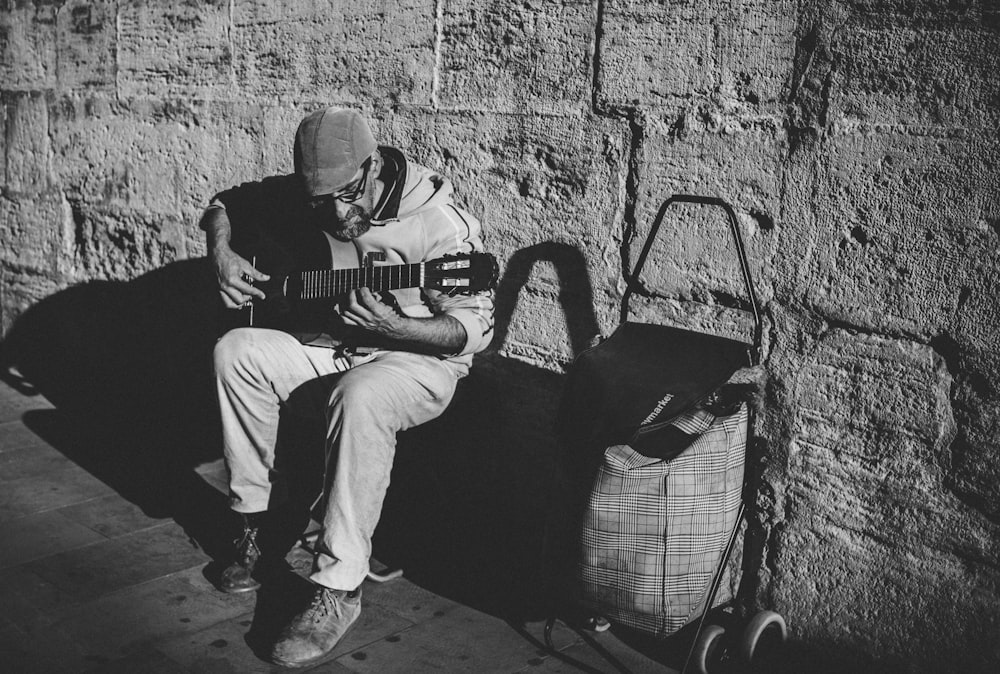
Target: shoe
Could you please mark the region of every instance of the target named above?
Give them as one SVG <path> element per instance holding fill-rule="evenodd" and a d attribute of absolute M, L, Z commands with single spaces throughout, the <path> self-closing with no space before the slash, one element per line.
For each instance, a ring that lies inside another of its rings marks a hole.
<path fill-rule="evenodd" d="M 220 590 L 227 593 L 238 593 L 256 590 L 264 583 L 277 578 L 289 568 L 284 559 L 297 540 L 308 522 L 309 510 L 287 505 L 263 512 L 242 514 L 242 532 L 234 541 L 233 561 L 221 574 L 218 584 Z"/>
<path fill-rule="evenodd" d="M 222 571 L 217 587 L 224 593 L 241 593 L 255 590 L 260 587 L 260 583 L 253 576 L 254 571 L 261 556 L 261 550 L 257 542 L 260 530 L 259 526 L 252 526 L 248 517 L 244 516 L 242 534 L 234 540 L 235 552 L 235 559 L 227 568 Z"/>
<path fill-rule="evenodd" d="M 351 591 L 337 590 L 318 585 L 310 606 L 294 618 L 281 633 L 272 649 L 271 660 L 276 664 L 288 667 L 299 667 L 315 664 L 330 654 L 338 643 L 358 619 L 361 611 L 361 588 Z"/>

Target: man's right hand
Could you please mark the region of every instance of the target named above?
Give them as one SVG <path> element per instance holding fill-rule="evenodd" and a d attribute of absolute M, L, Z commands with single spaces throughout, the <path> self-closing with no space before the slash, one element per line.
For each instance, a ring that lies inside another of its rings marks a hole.
<path fill-rule="evenodd" d="M 267 281 L 270 277 L 256 269 L 250 262 L 227 247 L 218 246 L 212 252 L 213 264 L 224 305 L 231 309 L 238 309 L 246 306 L 253 297 L 264 299 L 266 294 L 259 288 L 251 285 L 250 280 L 257 281 Z"/>

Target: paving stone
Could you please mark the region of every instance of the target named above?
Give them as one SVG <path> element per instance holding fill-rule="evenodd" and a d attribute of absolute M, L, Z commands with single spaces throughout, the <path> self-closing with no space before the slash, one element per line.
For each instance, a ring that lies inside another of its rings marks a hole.
<path fill-rule="evenodd" d="M 51 409 L 53 405 L 41 396 L 26 396 L 4 383 L 0 383 L 0 423 L 20 421 L 25 412 L 38 409 Z"/>
<path fill-rule="evenodd" d="M 0 629 L 0 658 L 3 672 L 21 672 L 35 674 L 44 674 L 82 671 L 88 668 L 88 663 L 83 652 L 73 641 L 57 630 L 48 629 L 38 632 L 26 632 L 14 626 L 6 626 Z"/>
<path fill-rule="evenodd" d="M 31 475 L 2 482 L 0 493 L 0 522 L 23 516 L 67 506 L 111 493 L 111 488 L 78 466 L 67 460 L 64 464 L 55 466 L 52 470 L 39 475 Z M 21 449 L 13 452 L 4 452 L 0 457 L 21 452 Z M 23 470 L 32 470 L 32 467 L 23 466 Z"/>
<path fill-rule="evenodd" d="M 254 618 L 252 613 L 235 619 L 224 621 L 199 632 L 159 644 L 159 648 L 173 659 L 183 664 L 191 671 L 220 672 L 224 671 L 245 672 L 264 672 L 281 669 L 264 661 L 269 643 L 252 646 L 248 641 L 248 633 Z M 335 649 L 330 660 L 335 660 L 339 654 L 345 654 L 387 638 L 396 633 L 412 626 L 411 622 L 402 619 L 377 606 L 365 604 L 358 622 Z M 343 672 L 351 670 L 329 661 L 318 671 Z"/>
<path fill-rule="evenodd" d="M 19 420 L 14 420 L 0 423 L 0 454 L 8 451 L 38 444 L 44 442 L 41 438 Z"/>
<path fill-rule="evenodd" d="M 65 611 L 57 626 L 84 645 L 92 657 L 109 662 L 148 649 L 152 643 L 194 633 L 252 610 L 256 598 L 255 594 L 229 595 L 217 592 L 203 576 L 201 568 L 188 570 L 123 590 Z"/>
<path fill-rule="evenodd" d="M 23 566 L 16 566 L 3 569 L 0 573 L 0 607 L 7 621 L 26 631 L 32 631 L 52 624 L 69 609 L 79 604 L 76 599 L 67 595 L 53 584 L 38 576 Z"/>
<path fill-rule="evenodd" d="M 105 594 L 196 566 L 204 566 L 210 560 L 184 533 L 176 524 L 168 523 L 129 535 L 28 563 L 28 568 L 69 595 L 81 601 L 93 599 Z"/>
<path fill-rule="evenodd" d="M 105 496 L 62 508 L 58 512 L 67 518 L 88 527 L 108 538 L 113 538 L 156 526 L 163 523 L 162 519 L 152 518 L 143 513 L 142 509 L 117 494 Z"/>
<path fill-rule="evenodd" d="M 625 672 L 632 674 L 673 674 L 675 670 L 645 655 L 626 644 L 611 632 L 597 633 L 586 633 L 582 637 L 558 622 L 553 637 L 554 646 L 560 651 L 558 655 L 547 652 L 531 662 L 524 672 L 541 672 L 547 674 L 564 673 L 574 673 L 582 671 Z M 541 639 L 543 624 L 528 625 L 528 631 Z"/>
<path fill-rule="evenodd" d="M 0 454 L 0 482 L 7 482 L 29 478 L 42 478 L 55 472 L 75 469 L 80 470 L 78 466 L 56 449 L 47 445 L 43 441 L 32 446 L 23 446 L 17 449 L 11 449 Z"/>
<path fill-rule="evenodd" d="M 135 674 L 139 672 L 143 674 L 183 674 L 190 671 L 158 651 L 154 649 L 145 649 L 120 659 L 108 661 L 87 670 L 89 674 Z"/>
<path fill-rule="evenodd" d="M 337 659 L 338 663 L 356 672 L 376 672 L 383 674 L 431 671 L 464 672 L 510 672 L 519 670 L 540 656 L 538 644 L 518 632 L 500 619 L 464 606 L 457 606 L 444 611 L 410 629 L 369 644 Z"/>
<path fill-rule="evenodd" d="M 47 512 L 6 521 L 0 523 L 0 540 L 9 542 L 0 547 L 0 569 L 20 564 L 51 555 L 106 540 L 104 536 L 55 512 Z"/>
<path fill-rule="evenodd" d="M 364 585 L 364 595 L 366 603 L 375 604 L 397 615 L 413 622 L 421 622 L 442 614 L 459 606 L 456 602 L 433 593 L 409 581 L 405 576 L 383 583 L 369 582 Z"/>

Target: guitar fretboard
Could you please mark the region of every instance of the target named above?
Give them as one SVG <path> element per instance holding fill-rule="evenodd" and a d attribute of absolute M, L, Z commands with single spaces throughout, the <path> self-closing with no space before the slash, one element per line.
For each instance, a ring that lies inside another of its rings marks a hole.
<path fill-rule="evenodd" d="M 420 287 L 423 281 L 424 263 L 415 263 L 402 265 L 370 266 L 358 268 L 317 270 L 298 273 L 301 284 L 300 299 L 306 300 L 331 298 L 359 288 L 366 287 L 376 292 L 381 291 Z"/>

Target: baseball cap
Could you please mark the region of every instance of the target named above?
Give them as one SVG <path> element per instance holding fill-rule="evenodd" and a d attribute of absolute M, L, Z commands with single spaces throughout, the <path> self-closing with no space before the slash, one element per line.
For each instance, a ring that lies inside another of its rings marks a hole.
<path fill-rule="evenodd" d="M 330 194 L 341 189 L 350 183 L 365 160 L 373 154 L 378 146 L 366 121 L 357 111 L 343 108 L 330 107 L 313 113 L 303 119 L 297 130 L 295 140 L 295 170 L 303 179 L 308 195 L 312 197 Z"/>

